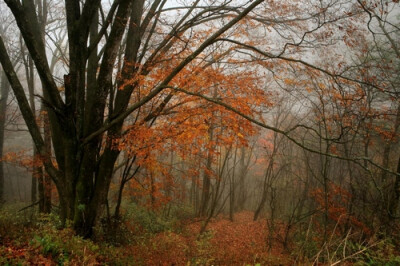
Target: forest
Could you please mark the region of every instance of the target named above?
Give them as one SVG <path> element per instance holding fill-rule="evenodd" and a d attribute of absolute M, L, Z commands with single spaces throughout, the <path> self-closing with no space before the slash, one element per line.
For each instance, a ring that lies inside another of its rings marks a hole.
<path fill-rule="evenodd" d="M 2 0 L 0 4 L 0 265 L 383 265 L 400 265 L 400 4 L 397 0 L 60 0 Z"/>

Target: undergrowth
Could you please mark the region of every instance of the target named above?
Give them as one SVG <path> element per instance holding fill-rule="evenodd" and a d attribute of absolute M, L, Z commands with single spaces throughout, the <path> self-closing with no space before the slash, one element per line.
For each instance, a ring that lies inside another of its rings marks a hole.
<path fill-rule="evenodd" d="M 18 211 L 23 206 L 16 204 L 4 206 L 0 211 L 0 265 L 291 265 L 295 263 L 301 265 L 339 265 L 343 263 L 357 265 L 400 265 L 400 256 L 396 239 L 387 236 L 365 239 L 357 238 L 355 233 L 344 236 L 333 234 L 325 244 L 320 243 L 320 233 L 315 230 L 299 230 L 290 236 L 290 250 L 285 250 L 280 242 L 273 243 L 272 248 L 268 245 L 266 220 L 252 221 L 252 212 L 236 213 L 234 223 L 223 217 L 211 220 L 204 234 L 198 235 L 202 222 L 193 218 L 193 212 L 190 208 L 181 206 L 169 206 L 169 210 L 151 211 L 135 204 L 125 204 L 123 214 L 118 222 L 118 226 L 111 231 L 107 226 L 107 219 L 97 227 L 95 241 L 76 236 L 72 228 L 68 227 L 60 229 L 59 218 L 56 213 L 45 215 L 39 215 L 32 210 Z"/>

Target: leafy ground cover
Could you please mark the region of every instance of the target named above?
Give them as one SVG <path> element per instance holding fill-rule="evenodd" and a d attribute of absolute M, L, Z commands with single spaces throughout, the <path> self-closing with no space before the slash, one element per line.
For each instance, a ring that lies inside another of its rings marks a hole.
<path fill-rule="evenodd" d="M 55 214 L 43 216 L 35 214 L 31 211 L 18 212 L 19 207 L 15 206 L 3 207 L 0 213 L 0 265 L 247 265 L 293 265 L 293 263 L 309 265 L 315 261 L 316 255 L 322 257 L 320 251 L 298 260 L 299 256 L 293 251 L 297 248 L 284 249 L 282 244 L 277 240 L 271 245 L 267 238 L 269 234 L 266 220 L 253 221 L 253 212 L 242 212 L 235 215 L 233 222 L 222 216 L 210 221 L 205 233 L 198 235 L 203 221 L 173 217 L 166 218 L 134 206 L 130 208 L 132 212 L 125 214 L 125 218 L 116 231 L 110 236 L 111 232 L 101 228 L 97 228 L 97 238 L 93 241 L 76 236 L 71 228 L 59 229 L 58 218 Z M 346 264 L 365 265 L 396 265 L 400 260 L 394 245 L 384 241 L 378 241 L 371 249 L 349 242 L 346 248 L 354 249 L 353 256 L 342 262 Z M 331 265 L 334 260 L 321 260 L 321 264 Z M 339 258 L 335 262 L 341 262 Z"/>

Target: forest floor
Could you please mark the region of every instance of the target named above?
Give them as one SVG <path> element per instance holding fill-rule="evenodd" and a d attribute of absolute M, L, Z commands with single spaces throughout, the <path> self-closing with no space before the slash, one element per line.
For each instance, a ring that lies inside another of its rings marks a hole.
<path fill-rule="evenodd" d="M 1 211 L 0 220 L 0 265 L 11 265 L 291 265 L 290 261 L 281 248 L 273 247 L 269 249 L 266 244 L 266 220 L 253 221 L 253 212 L 242 212 L 235 215 L 233 222 L 225 218 L 212 219 L 208 225 L 206 232 L 199 236 L 199 232 L 202 225 L 201 221 L 187 220 L 179 224 L 179 229 L 162 231 L 157 233 L 146 233 L 142 226 L 132 221 L 125 223 L 127 234 L 122 245 L 111 245 L 100 239 L 94 242 L 74 236 L 71 229 L 60 230 L 55 227 L 53 217 L 48 217 L 35 218 L 34 222 L 30 220 L 27 214 L 9 215 L 12 213 L 5 211 Z M 130 233 L 131 239 L 127 237 Z"/>
<path fill-rule="evenodd" d="M 222 217 L 210 221 L 205 232 L 200 237 L 199 233 L 203 222 L 196 221 L 188 221 L 179 234 L 170 232 L 157 234 L 154 238 L 150 239 L 148 245 L 135 245 L 130 247 L 135 254 L 142 254 L 145 265 L 188 265 L 188 263 L 198 265 L 254 265 L 258 264 L 267 265 L 291 265 L 291 261 L 281 247 L 268 247 L 266 237 L 267 228 L 265 220 L 253 221 L 253 212 L 242 212 L 235 215 L 233 222 L 226 218 Z"/>
<path fill-rule="evenodd" d="M 300 260 L 295 247 L 283 248 L 283 239 L 285 226 L 275 226 L 275 232 L 274 237 L 270 239 L 266 219 L 253 222 L 253 213 L 245 211 L 235 214 L 233 222 L 225 217 L 221 217 L 211 220 L 203 234 L 198 235 L 203 222 L 193 219 L 185 219 L 175 220 L 173 225 L 161 222 L 158 217 L 150 216 L 145 212 L 135 211 L 138 215 L 133 219 L 128 219 L 113 233 L 98 232 L 95 241 L 85 239 L 75 236 L 73 230 L 69 228 L 61 230 L 57 228 L 58 217 L 54 215 L 40 216 L 30 213 L 15 212 L 15 208 L 11 210 L 2 208 L 0 212 L 0 265 L 247 265 L 311 265 L 315 261 L 312 257 Z M 385 243 L 384 247 L 379 252 L 386 256 L 397 256 L 395 247 Z M 390 260 L 400 262 L 400 257 L 394 257 Z M 327 261 L 316 265 L 331 265 Z M 381 265 L 379 264 L 360 264 L 356 265 Z"/>

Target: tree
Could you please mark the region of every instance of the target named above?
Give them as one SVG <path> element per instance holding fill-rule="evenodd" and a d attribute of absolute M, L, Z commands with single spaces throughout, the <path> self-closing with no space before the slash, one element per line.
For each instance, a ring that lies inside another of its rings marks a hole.
<path fill-rule="evenodd" d="M 121 136 L 125 119 L 132 113 L 156 97 L 169 86 L 174 77 L 217 39 L 264 1 L 259 0 L 236 7 L 228 6 L 230 0 L 206 8 L 199 5 L 201 1 L 196 1 L 193 5 L 184 7 L 185 12 L 172 26 L 170 21 L 163 18 L 163 8 L 167 1 L 155 0 L 147 7 L 144 0 L 138 1 L 125 0 L 112 2 L 106 17 L 101 17 L 101 28 L 99 28 L 99 14 L 104 12 L 101 0 L 93 0 L 82 2 L 74 0 L 65 1 L 65 13 L 68 36 L 68 53 L 67 72 L 62 83 L 58 85 L 50 70 L 47 58 L 45 41 L 41 38 L 40 13 L 45 1 L 38 1 L 36 6 L 32 1 L 5 0 L 13 15 L 39 75 L 43 91 L 42 101 L 46 106 L 51 129 L 57 166 L 52 161 L 48 153 L 21 83 L 11 63 L 2 37 L 0 41 L 0 60 L 16 97 L 22 114 L 47 172 L 55 183 L 59 195 L 61 216 L 62 221 L 73 220 L 74 227 L 78 234 L 88 237 L 92 234 L 92 229 L 100 209 L 106 200 L 115 162 L 120 152 L 113 144 L 115 139 Z M 193 50 L 177 62 L 146 94 L 132 103 L 129 98 L 140 89 L 142 80 L 156 67 L 158 62 L 166 59 L 165 55 L 179 56 L 179 51 L 174 51 L 175 46 L 190 29 L 202 23 L 222 18 L 224 24 L 219 30 L 211 29 L 209 37 L 196 44 Z M 120 46 L 124 48 L 122 65 L 117 76 L 114 75 L 116 60 Z M 163 30 L 170 28 L 167 33 L 158 35 L 159 27 Z"/>
<path fill-rule="evenodd" d="M 7 104 L 10 87 L 10 86 L 5 75 L 3 71 L 1 74 L 0 84 L 1 88 L 0 109 L 0 157 L 3 157 L 4 133 L 6 121 L 6 116 Z M 3 163 L 4 162 L 0 161 L 0 203 L 1 205 L 4 201 L 4 176 Z"/>
<path fill-rule="evenodd" d="M 379 127 L 378 131 L 383 139 L 383 147 L 381 177 L 380 181 L 385 192 L 383 198 L 382 218 L 387 223 L 387 228 L 391 228 L 394 221 L 399 218 L 398 213 L 398 209 L 400 198 L 400 158 L 394 157 L 394 160 L 390 160 L 391 154 L 398 141 L 398 137 L 400 132 L 400 117 L 399 90 L 400 80 L 398 74 L 399 69 L 400 47 L 398 44 L 400 35 L 400 23 L 398 15 L 398 1 L 383 1 L 385 2 L 372 1 L 369 3 L 358 1 L 361 7 L 368 17 L 367 28 L 372 37 L 365 50 L 369 52 L 364 58 L 364 73 L 365 78 L 375 80 L 380 84 L 381 88 L 380 93 L 383 103 L 392 105 L 387 115 L 383 117 L 384 125 Z M 389 174 L 387 169 L 392 169 L 393 174 Z M 384 109 L 382 113 L 388 112 Z"/>
<path fill-rule="evenodd" d="M 9 103 L 8 101 L 10 92 L 10 85 L 7 79 L 5 72 L 1 68 L 0 75 L 0 158 L 4 157 L 3 156 L 4 136 L 7 120 L 7 111 Z M 5 14 L 1 22 L 0 35 L 4 38 L 10 36 L 9 32 L 12 27 L 12 23 L 7 21 L 11 18 Z M 0 160 L 0 204 L 4 203 L 4 175 L 3 162 L 4 161 Z M 11 60 L 14 68 L 18 65 L 19 68 L 18 62 L 19 58 L 18 52 L 13 51 L 12 55 L 13 55 Z M 1 10 L 1 12 L 8 13 L 4 10 Z M 12 44 L 11 40 L 9 40 L 9 44 Z"/>

